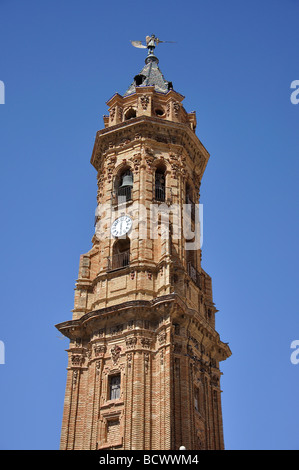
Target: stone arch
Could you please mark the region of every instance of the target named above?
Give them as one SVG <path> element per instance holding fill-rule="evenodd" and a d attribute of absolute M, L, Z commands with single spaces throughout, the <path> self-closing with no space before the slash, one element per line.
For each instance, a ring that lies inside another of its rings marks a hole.
<path fill-rule="evenodd" d="M 127 163 L 123 163 L 116 168 L 113 184 L 113 189 L 115 197 L 125 197 L 126 200 L 132 200 L 132 191 L 134 179 L 132 167 Z"/>
<path fill-rule="evenodd" d="M 130 239 L 131 238 L 127 237 L 125 238 L 116 240 L 113 244 L 112 249 L 112 269 L 118 269 L 129 266 L 130 260 Z"/>
<path fill-rule="evenodd" d="M 161 202 L 165 202 L 166 198 L 166 193 L 167 171 L 167 166 L 165 161 L 161 159 L 157 160 L 153 163 L 153 192 L 154 192 L 153 196 L 155 200 Z"/>
<path fill-rule="evenodd" d="M 123 114 L 124 118 L 124 121 L 126 121 L 134 118 L 137 117 L 137 111 L 135 107 L 131 106 L 130 107 L 125 109 Z"/>

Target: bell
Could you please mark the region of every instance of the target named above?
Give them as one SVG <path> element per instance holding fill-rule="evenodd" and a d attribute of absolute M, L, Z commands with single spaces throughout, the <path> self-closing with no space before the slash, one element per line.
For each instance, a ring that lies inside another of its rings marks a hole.
<path fill-rule="evenodd" d="M 121 187 L 128 186 L 133 186 L 133 179 L 132 175 L 125 175 L 122 180 L 122 182 Z"/>
<path fill-rule="evenodd" d="M 165 181 L 164 179 L 164 175 L 158 174 L 156 174 L 155 182 L 155 186 L 159 188 L 164 188 Z"/>

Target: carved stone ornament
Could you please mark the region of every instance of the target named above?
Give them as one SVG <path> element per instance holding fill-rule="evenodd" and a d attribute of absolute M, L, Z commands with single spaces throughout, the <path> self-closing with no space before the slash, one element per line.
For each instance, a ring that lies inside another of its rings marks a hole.
<path fill-rule="evenodd" d="M 94 345 L 94 353 L 96 357 L 100 357 L 103 356 L 106 351 L 106 347 L 105 345 L 101 345 L 98 344 Z"/>
<path fill-rule="evenodd" d="M 149 170 L 152 170 L 152 166 L 155 159 L 155 157 L 152 149 L 148 147 L 145 150 L 144 154 L 144 158 Z"/>
<path fill-rule="evenodd" d="M 158 340 L 160 345 L 165 344 L 166 340 L 166 332 L 162 332 L 158 337 Z"/>
<path fill-rule="evenodd" d="M 121 351 L 121 347 L 118 345 L 114 345 L 111 349 L 110 351 L 113 363 L 116 364 L 119 360 Z"/>
<path fill-rule="evenodd" d="M 180 105 L 179 102 L 175 101 L 173 103 L 173 108 L 175 116 L 178 117 L 180 109 Z"/>
<path fill-rule="evenodd" d="M 142 337 L 140 340 L 140 342 L 142 346 L 143 347 L 149 349 L 151 344 L 151 339 L 149 338 Z"/>
<path fill-rule="evenodd" d="M 160 355 L 160 362 L 162 366 L 164 363 L 164 352 L 165 351 L 161 350 Z"/>
<path fill-rule="evenodd" d="M 128 353 L 127 356 L 127 365 L 129 369 L 132 367 L 132 363 L 133 355 L 132 353 Z"/>
<path fill-rule="evenodd" d="M 80 366 L 84 361 L 84 359 L 82 355 L 76 354 L 78 355 L 72 355 L 71 360 L 73 366 Z"/>
<path fill-rule="evenodd" d="M 127 349 L 133 349 L 137 342 L 137 337 L 128 337 L 130 338 L 126 338 L 126 345 Z"/>
<path fill-rule="evenodd" d="M 111 181 L 111 180 L 113 176 L 114 169 L 114 165 L 115 164 L 111 163 L 107 165 L 107 180 L 110 181 Z"/>
<path fill-rule="evenodd" d="M 88 349 L 86 354 L 88 359 L 90 360 L 92 355 L 92 351 L 90 347 L 89 349 Z"/>
<path fill-rule="evenodd" d="M 116 108 L 114 107 L 112 107 L 110 111 L 110 116 L 111 120 L 113 120 L 115 116 L 115 114 Z"/>
<path fill-rule="evenodd" d="M 78 379 L 79 372 L 78 369 L 75 369 L 73 372 L 72 383 L 73 387 L 75 387 L 77 383 Z"/>
<path fill-rule="evenodd" d="M 99 190 L 101 190 L 103 187 L 103 183 L 104 185 L 105 178 L 104 174 L 101 174 L 98 179 L 98 182 L 97 182 Z"/>
<path fill-rule="evenodd" d="M 150 354 L 146 352 L 145 354 L 144 352 L 144 362 L 145 372 L 147 375 L 148 371 L 149 365 Z"/>
<path fill-rule="evenodd" d="M 170 116 L 170 112 L 171 108 L 170 103 L 167 103 L 166 110 L 166 116 L 169 117 Z"/>
<path fill-rule="evenodd" d="M 150 99 L 149 101 L 149 96 L 145 95 L 142 95 L 140 98 L 140 100 L 143 110 L 146 110 L 148 106 Z"/>
<path fill-rule="evenodd" d="M 140 165 L 141 161 L 142 158 L 140 153 L 136 154 L 134 154 L 133 157 L 133 163 L 135 172 L 138 172 L 139 170 Z"/>

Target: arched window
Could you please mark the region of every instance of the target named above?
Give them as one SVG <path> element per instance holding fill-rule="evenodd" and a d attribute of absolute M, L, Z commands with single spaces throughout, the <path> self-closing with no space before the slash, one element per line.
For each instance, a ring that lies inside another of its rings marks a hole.
<path fill-rule="evenodd" d="M 126 111 L 125 116 L 125 120 L 128 120 L 136 117 L 136 110 L 132 108 L 128 108 L 130 109 Z"/>
<path fill-rule="evenodd" d="M 165 174 L 165 168 L 161 167 L 156 168 L 155 176 L 155 180 L 154 197 L 156 201 L 163 202 L 165 201 Z"/>
<path fill-rule="evenodd" d="M 124 239 L 120 239 L 115 242 L 113 246 L 112 256 L 109 261 L 110 261 L 109 265 L 111 270 L 112 269 L 118 269 L 123 268 L 129 266 L 130 262 L 130 240 L 128 237 Z"/>
<path fill-rule="evenodd" d="M 165 116 L 165 112 L 164 109 L 160 108 L 156 108 L 155 111 L 154 110 L 156 116 L 159 117 L 163 117 Z"/>
<path fill-rule="evenodd" d="M 120 398 L 120 392 L 121 378 L 120 374 L 116 374 L 109 377 L 108 397 L 109 400 L 115 400 Z"/>
<path fill-rule="evenodd" d="M 116 177 L 115 182 L 115 196 L 118 198 L 124 198 L 126 202 L 132 199 L 133 175 L 130 169 L 125 169 Z"/>

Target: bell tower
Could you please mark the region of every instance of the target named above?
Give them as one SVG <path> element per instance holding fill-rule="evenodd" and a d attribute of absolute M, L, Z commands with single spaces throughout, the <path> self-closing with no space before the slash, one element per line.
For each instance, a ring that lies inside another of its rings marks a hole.
<path fill-rule="evenodd" d="M 217 311 L 213 302 L 211 278 L 201 266 L 201 226 L 199 199 L 201 180 L 210 155 L 196 135 L 196 114 L 185 110 L 182 103 L 184 98 L 161 73 L 154 48 L 160 41 L 152 35 L 143 47 L 148 49 L 145 65 L 124 94 L 115 94 L 108 102 L 108 115 L 104 116 L 104 129 L 97 131 L 91 162 L 97 173 L 98 190 L 95 230 L 90 251 L 80 256 L 79 273 L 76 285 L 72 320 L 55 325 L 69 339 L 67 377 L 61 437 L 61 449 L 177 450 L 182 444 L 188 450 L 224 448 L 219 363 L 232 354 L 227 344 L 222 342 L 215 328 L 215 315 Z"/>

